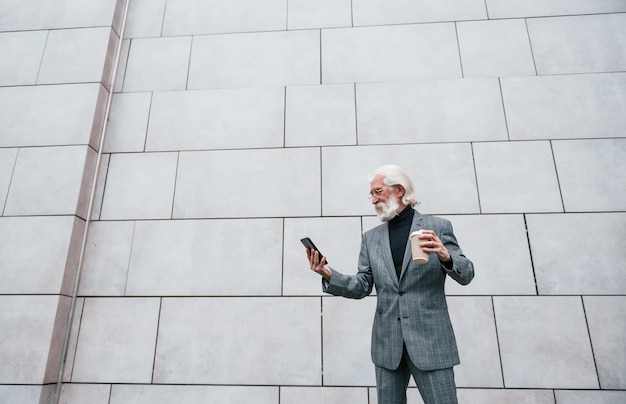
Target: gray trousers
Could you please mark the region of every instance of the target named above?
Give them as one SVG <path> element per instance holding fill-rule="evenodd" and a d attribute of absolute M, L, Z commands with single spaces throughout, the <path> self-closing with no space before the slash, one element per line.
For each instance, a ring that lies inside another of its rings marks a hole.
<path fill-rule="evenodd" d="M 431 371 L 423 371 L 418 369 L 411 361 L 405 348 L 400 365 L 396 370 L 391 370 L 376 366 L 376 375 L 378 404 L 407 404 L 406 392 L 408 385 L 410 376 L 413 375 L 415 381 L 421 396 L 425 404 L 458 404 L 454 376 L 453 368 L 449 368 Z"/>

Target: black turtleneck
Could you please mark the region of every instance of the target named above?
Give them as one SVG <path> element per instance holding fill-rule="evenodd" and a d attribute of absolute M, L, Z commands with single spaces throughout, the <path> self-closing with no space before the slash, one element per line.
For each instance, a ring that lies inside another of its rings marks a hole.
<path fill-rule="evenodd" d="M 411 207 L 407 206 L 396 216 L 388 222 L 390 245 L 396 273 L 399 280 L 403 260 L 407 244 L 412 221 L 414 215 L 414 211 Z"/>

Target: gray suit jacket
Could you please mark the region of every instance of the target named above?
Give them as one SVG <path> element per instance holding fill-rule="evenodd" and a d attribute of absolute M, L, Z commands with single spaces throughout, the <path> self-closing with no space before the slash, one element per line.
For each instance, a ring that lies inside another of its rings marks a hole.
<path fill-rule="evenodd" d="M 412 361 L 421 371 L 448 368 L 460 363 L 456 342 L 445 299 L 444 284 L 447 276 L 464 285 L 469 283 L 474 275 L 473 263 L 464 256 L 453 233 L 452 225 L 448 220 L 433 216 L 423 215 L 416 211 L 411 226 L 411 232 L 422 229 L 435 231 L 452 256 L 453 266 L 449 271 L 440 262 L 436 254 L 431 254 L 427 264 L 416 264 L 412 261 L 410 243 L 407 243 L 399 281 L 395 271 L 390 247 L 388 225 L 384 223 L 363 235 L 358 265 L 358 272 L 354 275 L 346 275 L 333 270 L 330 282 L 323 282 L 323 291 L 331 294 L 358 299 L 368 296 L 375 285 L 377 296 L 377 305 L 372 332 L 371 356 L 375 365 L 389 369 L 396 369 L 402 357 L 404 343 Z"/>

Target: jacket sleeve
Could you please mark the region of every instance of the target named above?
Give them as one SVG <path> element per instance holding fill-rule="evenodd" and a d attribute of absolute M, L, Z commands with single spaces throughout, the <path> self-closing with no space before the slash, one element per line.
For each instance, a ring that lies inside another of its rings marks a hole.
<path fill-rule="evenodd" d="M 360 299 L 366 297 L 371 293 L 374 284 L 372 271 L 370 266 L 366 238 L 366 233 L 362 239 L 357 273 L 353 275 L 349 275 L 343 274 L 331 268 L 332 274 L 329 282 L 322 278 L 322 288 L 325 293 L 349 298 Z"/>
<path fill-rule="evenodd" d="M 470 283 L 474 276 L 474 268 L 473 264 L 463 253 L 459 246 L 453 231 L 452 225 L 449 220 L 444 220 L 441 234 L 439 236 L 444 245 L 448 250 L 452 258 L 453 263 L 452 268 L 447 268 L 442 263 L 442 269 L 453 279 L 461 285 L 466 285 Z"/>

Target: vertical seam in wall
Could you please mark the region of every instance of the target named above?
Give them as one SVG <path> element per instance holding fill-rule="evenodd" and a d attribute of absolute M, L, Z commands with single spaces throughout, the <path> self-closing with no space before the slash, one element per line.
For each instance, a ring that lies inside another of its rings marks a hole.
<path fill-rule="evenodd" d="M 102 215 L 102 210 L 104 206 L 104 193 L 105 195 L 108 179 L 108 172 L 110 167 L 112 154 L 108 153 L 108 159 L 106 167 L 106 172 L 104 175 L 104 182 L 102 190 L 102 197 L 100 201 L 99 202 L 100 204 L 98 218 L 96 219 L 100 220 Z M 95 174 L 99 176 L 100 173 L 99 172 Z M 96 177 L 97 181 L 98 177 Z"/>
<path fill-rule="evenodd" d="M 350 1 L 351 19 L 351 27 L 354 27 L 354 9 L 353 0 Z"/>
<path fill-rule="evenodd" d="M 185 90 L 189 90 L 190 69 L 191 69 L 191 60 L 193 52 L 193 47 L 195 35 L 191 35 L 191 41 L 189 49 L 189 53 L 187 71 L 187 75 L 186 79 Z"/>
<path fill-rule="evenodd" d="M 75 366 L 76 356 L 80 334 L 80 328 L 79 326 L 77 330 L 76 345 L 74 355 L 72 359 L 72 364 L 70 372 L 70 376 L 69 380 L 72 380 L 74 368 Z M 82 323 L 82 318 L 84 314 L 85 303 L 86 299 L 83 299 L 80 316 L 79 323 L 79 324 Z"/>
<path fill-rule="evenodd" d="M 353 102 L 354 107 L 355 127 L 355 145 L 359 146 L 358 145 L 359 143 L 358 122 L 357 101 L 357 82 L 353 83 L 353 98 L 354 104 Z"/>
<path fill-rule="evenodd" d="M 550 149 L 552 157 L 555 172 L 557 184 L 561 201 L 562 209 L 562 213 L 566 213 L 563 195 L 562 188 L 560 182 L 559 174 L 553 147 L 553 140 L 549 140 Z"/>
<path fill-rule="evenodd" d="M 283 103 L 283 148 L 287 147 L 286 146 L 286 121 L 287 109 L 286 111 L 287 103 L 287 86 L 284 86 Z"/>
<path fill-rule="evenodd" d="M 497 319 L 495 307 L 494 296 L 490 296 L 490 298 L 492 305 L 493 316 L 494 322 L 494 326 L 498 351 L 500 365 L 500 369 L 502 378 L 502 384 L 503 388 L 506 388 L 505 375 L 504 377 L 503 365 L 501 345 L 500 343 L 497 324 Z"/>
<path fill-rule="evenodd" d="M 455 20 L 454 25 L 455 33 L 457 44 L 457 50 L 459 58 L 459 66 L 461 70 L 461 78 L 464 78 L 464 74 L 462 58 L 459 39 L 457 22 Z"/>
<path fill-rule="evenodd" d="M 167 5 L 168 1 L 166 0 L 165 1 L 163 11 L 163 16 L 161 24 L 160 37 L 163 37 L 164 26 L 166 13 L 167 13 Z"/>
<path fill-rule="evenodd" d="M 474 151 L 473 142 L 470 142 L 470 147 L 472 156 L 472 160 L 474 173 L 474 177 L 476 186 L 477 198 L 478 200 L 479 214 L 482 214 L 482 208 L 480 194 L 480 190 L 479 186 L 478 177 L 476 166 L 476 161 Z"/>
<path fill-rule="evenodd" d="M 144 141 L 143 152 L 145 152 L 147 147 L 148 133 L 152 111 L 154 94 L 153 90 L 150 94 L 150 103 L 149 107 L 148 116 L 145 129 Z"/>
<path fill-rule="evenodd" d="M 321 364 L 320 362 L 321 370 L 321 386 L 324 386 L 324 348 L 323 337 L 324 333 L 323 326 L 323 296 L 319 296 L 320 302 L 320 344 L 321 348 L 320 352 L 321 356 Z"/>
<path fill-rule="evenodd" d="M 580 299 L 581 297 L 581 303 L 585 320 L 585 322 L 589 339 L 592 356 L 594 363 L 595 371 L 598 383 L 599 388 L 601 391 L 602 387 L 601 382 L 599 375 L 597 362 L 594 348 L 590 330 L 588 318 L 584 301 L 584 298 L 581 294 Z"/>
<path fill-rule="evenodd" d="M 323 147 L 319 146 L 319 169 L 320 181 L 319 185 L 320 193 L 320 202 L 319 200 L 320 206 L 320 216 L 322 217 L 324 216 L 323 203 Z"/>
<path fill-rule="evenodd" d="M 524 18 L 524 21 L 526 29 L 529 45 L 535 73 L 536 76 L 538 76 L 537 68 L 536 63 L 535 57 L 533 49 L 532 42 L 527 22 L 529 20 L 526 18 Z"/>
<path fill-rule="evenodd" d="M 35 80 L 35 84 L 37 84 L 39 79 L 40 72 L 42 67 L 43 61 L 47 46 L 50 32 L 50 30 L 47 30 L 46 39 L 44 44 L 44 48 L 42 52 L 36 77 Z"/>
<path fill-rule="evenodd" d="M 131 240 L 131 244 L 129 254 L 126 271 L 126 276 L 124 280 L 124 289 L 123 294 L 125 297 L 127 293 L 128 279 L 132 258 L 134 247 L 136 228 L 137 221 L 133 221 L 133 226 Z"/>
<path fill-rule="evenodd" d="M 490 20 L 488 4 L 487 5 L 487 0 L 484 0 L 485 9 L 487 20 Z"/>
<path fill-rule="evenodd" d="M 289 29 L 289 23 L 288 25 L 289 19 L 289 0 L 285 0 L 286 6 L 285 23 L 285 30 L 288 31 Z"/>
<path fill-rule="evenodd" d="M 319 84 L 322 85 L 323 83 L 323 73 L 322 54 L 322 29 L 320 29 L 319 32 Z"/>
<path fill-rule="evenodd" d="M 21 148 L 17 148 L 15 159 L 13 163 L 13 168 L 11 173 L 11 177 L 8 184 L 7 189 L 2 208 L 2 212 L 0 212 L 3 216 L 6 209 L 6 205 L 8 201 L 8 199 L 12 184 L 14 175 L 15 175 L 15 171 Z"/>
<path fill-rule="evenodd" d="M 178 180 L 178 175 L 180 159 L 180 151 L 177 151 L 176 154 L 177 159 L 176 163 L 176 167 L 174 181 L 174 186 L 172 198 L 172 202 L 170 214 L 170 219 L 174 219 L 174 214 L 176 195 L 176 188 Z"/>
<path fill-rule="evenodd" d="M 75 309 L 81 272 L 83 266 L 88 234 L 92 215 L 97 185 L 98 173 L 100 169 L 106 132 L 108 125 L 112 99 L 121 55 L 124 34 L 127 21 L 130 0 L 126 0 L 122 17 L 122 23 L 115 56 L 112 74 L 113 80 L 109 89 L 105 108 L 105 112 L 100 135 L 100 139 L 97 157 L 91 180 L 91 186 L 85 221 L 85 225 L 82 237 L 78 262 L 76 268 L 74 282 L 69 311 L 65 321 L 67 321 L 63 343 L 62 353 L 57 376 L 56 385 L 52 400 L 52 404 L 57 404 L 60 396 L 65 362 L 70 339 L 74 313 Z"/>
<path fill-rule="evenodd" d="M 280 296 L 284 296 L 284 292 L 285 272 L 285 218 L 281 218 L 282 222 L 282 236 L 281 234 L 282 241 L 281 262 L 281 279 L 280 292 Z"/>
<path fill-rule="evenodd" d="M 502 108 L 503 112 L 505 127 L 506 132 L 507 136 L 507 140 L 509 141 L 511 140 L 506 111 L 506 107 L 503 94 L 503 90 L 502 86 L 501 77 L 498 77 L 498 82 L 501 99 Z"/>
<path fill-rule="evenodd" d="M 533 257 L 532 250 L 528 228 L 527 217 L 525 213 L 524 212 L 523 217 L 527 242 L 531 267 L 533 275 L 533 278 L 535 286 L 535 290 L 536 296 L 539 296 L 538 285 L 534 262 Z"/>
<path fill-rule="evenodd" d="M 155 343 L 153 359 L 151 378 L 151 384 L 155 383 L 154 382 L 154 376 L 156 360 L 158 344 L 158 337 L 159 333 L 162 308 L 163 297 L 159 297 L 159 310 L 157 318 L 157 326 L 156 330 Z"/>

